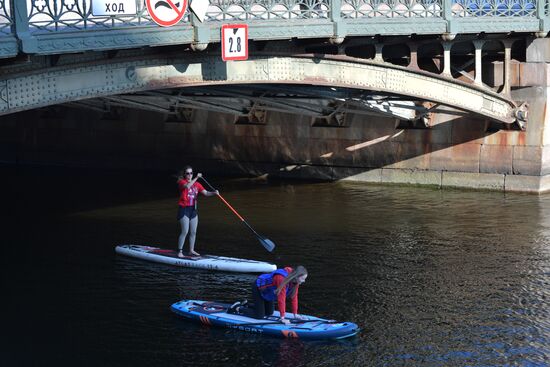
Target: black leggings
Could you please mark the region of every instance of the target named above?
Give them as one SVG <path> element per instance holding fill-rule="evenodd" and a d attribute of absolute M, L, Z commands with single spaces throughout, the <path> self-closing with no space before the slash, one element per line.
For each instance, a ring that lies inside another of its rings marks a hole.
<path fill-rule="evenodd" d="M 246 316 L 258 319 L 262 319 L 266 316 L 271 316 L 274 312 L 274 302 L 265 300 L 261 295 L 255 281 L 251 285 L 252 291 L 252 298 L 253 304 L 247 307 L 242 310 L 242 314 Z"/>

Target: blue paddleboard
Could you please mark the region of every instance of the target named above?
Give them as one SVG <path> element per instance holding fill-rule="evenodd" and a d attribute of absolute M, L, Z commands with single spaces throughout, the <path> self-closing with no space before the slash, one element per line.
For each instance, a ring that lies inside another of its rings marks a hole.
<path fill-rule="evenodd" d="M 358 333 L 359 329 L 355 323 L 349 322 L 338 322 L 307 315 L 299 315 L 304 319 L 296 319 L 290 318 L 291 324 L 287 325 L 280 322 L 280 314 L 276 310 L 273 315 L 260 319 L 251 318 L 243 315 L 228 313 L 230 305 L 223 303 L 194 300 L 183 300 L 172 304 L 171 310 L 180 316 L 207 325 L 223 327 L 251 333 L 275 336 L 277 337 L 294 338 L 315 340 L 348 338 Z M 294 315 L 287 313 L 286 317 Z"/>

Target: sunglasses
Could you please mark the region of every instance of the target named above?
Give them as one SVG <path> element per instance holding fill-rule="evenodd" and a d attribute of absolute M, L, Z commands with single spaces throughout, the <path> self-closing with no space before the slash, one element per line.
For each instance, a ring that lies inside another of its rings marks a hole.
<path fill-rule="evenodd" d="M 186 175 L 192 175 L 193 174 L 192 170 L 191 172 L 185 172 Z"/>

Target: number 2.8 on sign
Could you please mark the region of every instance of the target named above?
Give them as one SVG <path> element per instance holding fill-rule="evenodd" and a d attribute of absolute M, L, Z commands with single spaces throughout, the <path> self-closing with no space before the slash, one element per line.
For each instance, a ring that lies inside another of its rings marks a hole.
<path fill-rule="evenodd" d="M 238 24 L 222 25 L 222 58 L 224 61 L 233 60 L 246 60 L 248 57 L 248 29 L 247 25 Z"/>

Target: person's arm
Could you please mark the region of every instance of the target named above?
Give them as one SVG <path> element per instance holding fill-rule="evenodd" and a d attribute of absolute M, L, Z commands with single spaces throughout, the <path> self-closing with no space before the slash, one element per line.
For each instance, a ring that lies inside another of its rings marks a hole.
<path fill-rule="evenodd" d="M 295 286 L 296 288 L 294 297 L 291 299 L 292 313 L 293 313 L 295 317 L 297 317 L 298 311 L 298 298 L 299 286 L 297 283 Z"/>
<path fill-rule="evenodd" d="M 205 189 L 204 189 L 200 192 L 205 196 L 214 196 L 219 195 L 219 191 L 218 190 L 214 191 L 208 191 Z"/>
<path fill-rule="evenodd" d="M 208 197 L 209 196 L 214 196 L 219 195 L 219 191 L 218 190 L 212 191 L 208 191 L 203 187 L 201 183 L 197 183 L 196 185 L 199 192 L 203 195 Z"/>
<path fill-rule="evenodd" d="M 185 188 L 190 189 L 201 176 L 202 178 L 202 174 L 200 173 L 198 173 L 197 176 L 183 186 L 185 186 Z"/>
<path fill-rule="evenodd" d="M 281 320 L 285 319 L 286 303 L 286 293 L 285 289 L 282 289 L 280 293 L 277 296 L 278 309 L 280 314 Z M 277 289 L 282 282 L 283 282 L 284 278 L 284 277 L 278 274 L 276 274 L 273 278 L 274 284 Z"/>
<path fill-rule="evenodd" d="M 299 290 L 299 286 L 297 283 L 295 292 L 295 296 L 296 297 L 292 298 L 292 311 L 294 315 L 294 318 L 299 319 L 303 319 L 307 318 L 307 317 L 299 315 L 298 312 L 298 298 Z"/>

